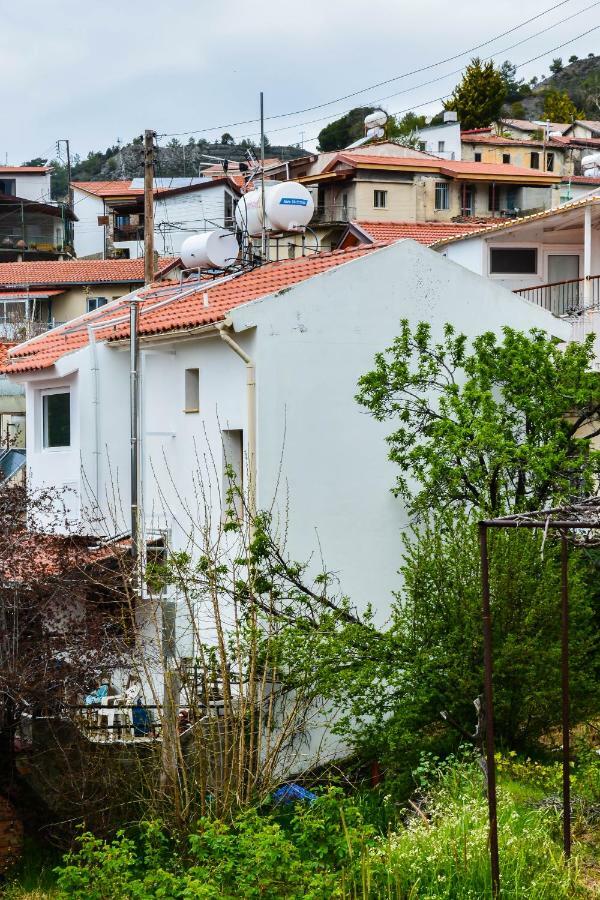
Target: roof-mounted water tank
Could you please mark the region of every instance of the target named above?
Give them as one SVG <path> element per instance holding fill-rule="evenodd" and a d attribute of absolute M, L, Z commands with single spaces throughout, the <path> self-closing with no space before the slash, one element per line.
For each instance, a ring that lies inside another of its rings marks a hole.
<path fill-rule="evenodd" d="M 181 248 L 180 255 L 185 268 L 207 268 L 222 269 L 234 264 L 239 254 L 239 246 L 235 235 L 225 229 L 219 229 L 194 235 L 185 239 Z"/>
<path fill-rule="evenodd" d="M 302 230 L 308 225 L 314 212 L 314 201 L 308 190 L 302 185 L 296 182 L 272 182 L 265 185 L 265 213 L 263 217 L 262 202 L 262 193 L 260 187 L 241 197 L 236 208 L 235 216 L 238 227 L 252 236 L 260 235 L 264 226 L 267 232 L 290 232 Z"/>

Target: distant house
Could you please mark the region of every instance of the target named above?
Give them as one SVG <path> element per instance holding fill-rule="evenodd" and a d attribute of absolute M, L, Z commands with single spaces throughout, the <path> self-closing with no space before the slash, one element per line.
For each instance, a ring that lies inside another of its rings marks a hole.
<path fill-rule="evenodd" d="M 364 244 L 395 241 L 403 239 L 411 239 L 425 246 L 429 246 L 443 239 L 480 231 L 482 227 L 478 224 L 464 223 L 410 222 L 353 221 L 349 224 L 340 241 L 338 249 L 346 249 Z"/>
<path fill-rule="evenodd" d="M 79 221 L 75 225 L 74 246 L 77 258 L 138 258 L 144 255 L 144 203 L 143 178 L 122 181 L 72 182 L 74 206 Z M 240 187 L 235 179 L 223 175 L 218 177 L 155 179 L 154 221 L 155 225 L 154 243 L 157 251 L 165 255 L 178 256 L 183 241 L 191 234 L 233 225 L 235 205 L 240 194 Z"/>
<path fill-rule="evenodd" d="M 425 126 L 418 131 L 418 149 L 448 160 L 461 160 L 461 128 L 454 112 L 445 111 L 443 124 Z"/>
<path fill-rule="evenodd" d="M 13 340 L 42 332 L 102 306 L 140 287 L 144 282 L 144 259 L 124 260 L 73 260 L 49 262 L 0 263 L 0 333 Z M 179 261 L 172 258 L 159 258 L 156 273 L 157 278 L 175 277 Z"/>
<path fill-rule="evenodd" d="M 75 214 L 64 204 L 53 203 L 51 199 L 50 186 L 51 167 L 0 166 L 0 262 L 31 260 L 60 259 L 69 255 L 73 238 L 73 223 L 76 219 Z"/>
<path fill-rule="evenodd" d="M 4 375 L 0 374 L 0 457 L 9 449 L 15 446 L 22 446 L 24 442 L 25 407 L 25 391 L 23 385 L 11 381 Z M 6 364 L 8 357 L 8 352 L 15 343 L 0 339 L 0 370 Z M 0 483 L 3 477 L 0 473 Z"/>
<path fill-rule="evenodd" d="M 567 136 L 571 136 L 576 138 L 591 139 L 595 139 L 600 138 L 600 121 L 596 120 L 575 120 L 573 123 L 565 133 Z"/>
<path fill-rule="evenodd" d="M 316 208 L 306 245 L 329 249 L 337 245 L 348 223 L 353 221 L 406 222 L 490 222 L 503 217 L 513 217 L 559 204 L 560 175 L 502 163 L 488 163 L 460 160 L 448 160 L 403 148 L 403 154 L 383 154 L 367 148 L 363 151 L 343 151 L 331 155 L 320 170 L 296 175 L 296 179 L 312 190 Z"/>

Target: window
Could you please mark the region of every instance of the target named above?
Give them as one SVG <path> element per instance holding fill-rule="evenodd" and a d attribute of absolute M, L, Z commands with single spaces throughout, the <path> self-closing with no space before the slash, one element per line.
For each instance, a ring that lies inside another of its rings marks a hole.
<path fill-rule="evenodd" d="M 288 244 L 288 259 L 294 259 L 296 255 L 296 246 L 294 243 L 290 242 Z"/>
<path fill-rule="evenodd" d="M 115 214 L 115 220 L 114 224 L 117 229 L 122 229 L 130 224 L 130 216 L 127 214 Z"/>
<path fill-rule="evenodd" d="M 67 448 L 71 445 L 70 410 L 70 391 L 57 391 L 43 394 L 42 399 L 43 427 L 43 448 Z"/>
<path fill-rule="evenodd" d="M 200 403 L 199 402 L 199 368 L 190 368 L 185 370 L 185 413 L 195 413 L 199 412 Z"/>
<path fill-rule="evenodd" d="M 224 200 L 224 223 L 226 227 L 234 225 L 235 202 L 234 198 L 229 192 L 225 191 Z"/>
<path fill-rule="evenodd" d="M 223 476 L 222 493 L 223 515 L 224 522 L 232 519 L 232 515 L 238 519 L 242 519 L 243 507 L 243 490 L 244 486 L 243 457 L 243 433 L 241 429 L 222 431 L 223 455 Z"/>
<path fill-rule="evenodd" d="M 87 296 L 87 312 L 93 311 L 107 304 L 109 299 L 106 297 L 93 297 Z"/>
<path fill-rule="evenodd" d="M 436 182 L 435 187 L 435 210 L 445 210 L 449 209 L 449 184 L 446 182 Z"/>
<path fill-rule="evenodd" d="M 520 248 L 516 248 L 490 247 L 490 274 L 537 274 L 537 248 L 530 247 Z"/>
<path fill-rule="evenodd" d="M 546 169 L 549 173 L 554 171 L 554 152 L 548 152 L 546 158 Z"/>
<path fill-rule="evenodd" d="M 16 196 L 16 179 L 0 179 L 0 194 L 5 195 L 12 196 Z"/>
<path fill-rule="evenodd" d="M 477 162 L 481 162 L 482 158 L 482 156 L 481 152 L 475 152 L 474 155 L 474 161 Z"/>
<path fill-rule="evenodd" d="M 495 184 L 490 184 L 488 188 L 488 210 L 494 212 L 498 212 L 500 209 L 500 192 L 499 187 Z"/>
<path fill-rule="evenodd" d="M 378 208 L 383 209 L 387 208 L 387 190 L 374 190 L 374 201 L 373 199 L 374 208 Z"/>
<path fill-rule="evenodd" d="M 426 150 L 426 142 L 424 141 L 419 141 L 418 144 L 418 148 L 420 151 L 425 152 Z"/>
<path fill-rule="evenodd" d="M 445 141 L 441 140 L 439 141 L 438 142 L 438 153 L 443 153 L 445 150 Z"/>
<path fill-rule="evenodd" d="M 510 164 L 511 158 L 510 153 L 505 153 L 503 154 L 502 155 L 502 160 L 503 164 Z"/>
<path fill-rule="evenodd" d="M 530 155 L 530 167 L 533 169 L 539 169 L 540 161 L 540 154 L 536 151 L 532 151 Z"/>

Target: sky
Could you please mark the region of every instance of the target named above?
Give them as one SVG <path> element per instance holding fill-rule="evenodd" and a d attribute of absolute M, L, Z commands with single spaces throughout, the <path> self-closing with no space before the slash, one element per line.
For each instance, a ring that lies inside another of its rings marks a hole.
<path fill-rule="evenodd" d="M 129 140 L 147 127 L 156 131 L 163 146 L 174 132 L 197 132 L 194 137 L 218 138 L 226 130 L 238 138 L 258 138 L 259 91 L 264 91 L 267 135 L 272 143 L 301 143 L 312 150 L 321 127 L 354 106 L 378 103 L 393 114 L 410 109 L 431 115 L 441 108 L 440 98 L 450 94 L 475 47 L 541 13 L 541 17 L 476 51 L 480 56 L 520 63 L 542 56 L 518 69 L 519 78 L 546 75 L 552 58 L 600 52 L 600 0 L 567 0 L 552 10 L 558 0 L 504 0 L 494 3 L 477 0 L 418 0 L 296 0 L 290 3 L 233 0 L 210 4 L 204 0 L 104 0 L 100 3 L 65 0 L 30 0 L 22 4 L 5 2 L 0 33 L 0 68 L 5 89 L 0 144 L 0 163 L 18 164 L 33 157 L 54 157 L 56 139 L 70 139 L 72 153 L 81 155 Z M 453 61 L 399 79 L 404 73 L 457 56 Z M 557 46 L 595 27 L 599 28 L 557 50 Z M 397 80 L 370 90 L 363 89 L 389 79 Z M 355 97 L 329 102 L 361 90 Z"/>

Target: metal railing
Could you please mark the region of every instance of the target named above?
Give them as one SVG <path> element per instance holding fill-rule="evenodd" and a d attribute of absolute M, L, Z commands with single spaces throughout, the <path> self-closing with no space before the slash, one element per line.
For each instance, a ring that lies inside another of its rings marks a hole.
<path fill-rule="evenodd" d="M 356 218 L 356 207 L 351 207 L 344 204 L 329 205 L 317 206 L 312 217 L 311 224 L 323 224 L 346 223 Z"/>
<path fill-rule="evenodd" d="M 113 242 L 128 241 L 143 241 L 144 237 L 144 230 L 143 226 L 133 225 L 122 225 L 113 229 Z"/>
<path fill-rule="evenodd" d="M 62 323 L 54 321 L 43 321 L 24 319 L 4 318 L 0 317 L 0 337 L 12 341 L 24 341 L 42 334 Z"/>
<path fill-rule="evenodd" d="M 573 279 L 515 290 L 514 293 L 535 304 L 548 310 L 557 316 L 566 316 L 575 314 L 584 307 L 584 287 L 586 280 L 590 283 L 589 299 L 587 305 L 596 307 L 600 306 L 600 275 L 594 275 L 587 278 Z"/>

